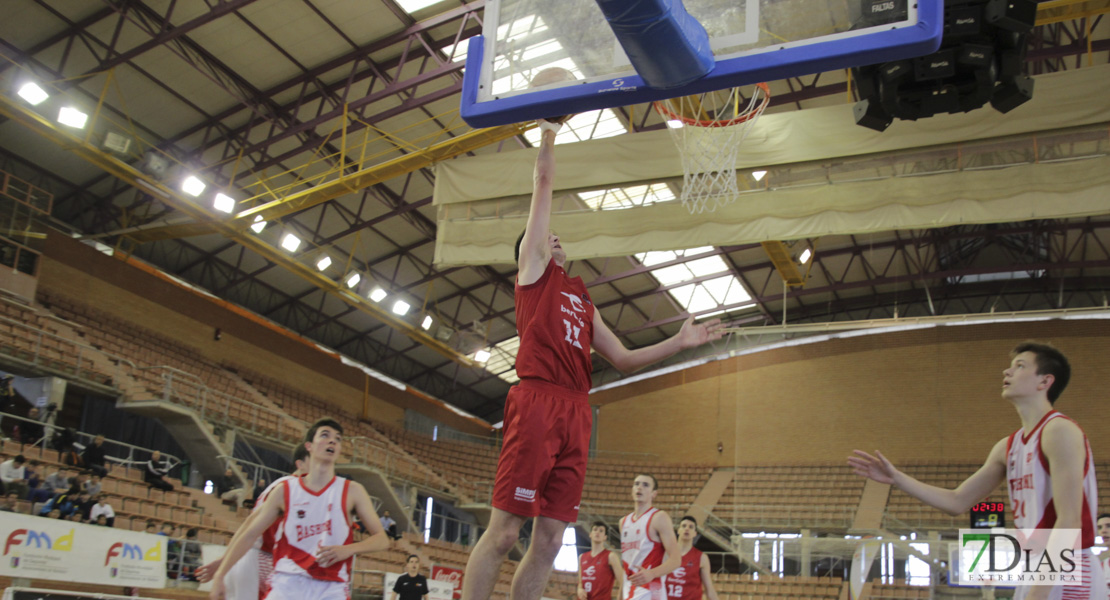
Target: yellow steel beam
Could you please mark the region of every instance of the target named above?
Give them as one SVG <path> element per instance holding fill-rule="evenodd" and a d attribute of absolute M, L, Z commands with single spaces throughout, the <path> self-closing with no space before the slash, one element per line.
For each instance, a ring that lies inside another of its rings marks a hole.
<path fill-rule="evenodd" d="M 1041 2 L 1038 6 L 1035 24 L 1042 25 L 1083 18 L 1106 13 L 1110 13 L 1110 0 L 1052 0 L 1045 2 Z"/>
<path fill-rule="evenodd" d="M 253 223 L 255 218 L 260 215 L 267 221 L 309 208 L 330 200 L 396 177 L 427 167 L 438 161 L 449 159 L 516 136 L 534 127 L 534 122 L 474 130 L 414 152 L 371 166 L 313 187 L 252 208 L 239 213 L 230 219 L 231 226 L 239 231 L 243 231 Z M 182 225 L 154 227 L 130 233 L 129 237 L 139 242 L 145 242 L 213 233 L 214 229 L 208 221 Z"/>
<path fill-rule="evenodd" d="M 215 213 L 183 196 L 178 192 L 144 175 L 133 167 L 67 131 L 60 129 L 52 122 L 5 95 L 0 95 L 0 114 L 20 123 L 46 139 L 79 156 L 125 182 L 160 199 L 177 210 L 209 225 L 212 232 L 221 234 L 239 243 L 353 307 L 371 316 L 446 357 L 467 366 L 479 366 L 473 360 L 429 335 L 417 326 L 399 318 L 376 304 L 361 297 L 307 265 L 301 264 L 286 253 L 268 244 L 256 236 L 239 230 L 226 220 L 219 220 Z"/>
<path fill-rule="evenodd" d="M 760 243 L 774 266 L 779 273 L 787 287 L 804 286 L 805 279 L 794 260 L 785 244 L 778 240 L 774 241 L 767 241 Z"/>

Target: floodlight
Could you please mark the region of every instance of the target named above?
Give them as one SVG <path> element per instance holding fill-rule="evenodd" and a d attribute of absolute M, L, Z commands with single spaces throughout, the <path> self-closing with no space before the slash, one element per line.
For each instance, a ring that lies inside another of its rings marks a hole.
<path fill-rule="evenodd" d="M 319 271 L 323 271 L 327 269 L 331 265 L 332 261 L 329 256 L 325 255 L 317 261 L 316 266 Z"/>
<path fill-rule="evenodd" d="M 192 196 L 197 197 L 203 192 L 206 187 L 206 184 L 193 175 L 190 175 L 182 182 L 181 187 L 182 191 Z"/>
<path fill-rule="evenodd" d="M 88 115 L 80 110 L 70 107 L 64 107 L 59 110 L 58 122 L 62 124 L 78 129 L 83 129 L 87 123 Z"/>
<path fill-rule="evenodd" d="M 812 251 L 810 248 L 806 248 L 802 253 L 799 258 L 800 264 L 804 264 L 808 262 L 812 256 Z"/>
<path fill-rule="evenodd" d="M 353 289 L 358 285 L 361 280 L 361 275 L 355 271 L 351 271 L 345 276 L 345 280 L 347 287 Z"/>
<path fill-rule="evenodd" d="M 379 302 L 387 296 L 387 292 L 380 287 L 376 287 L 369 293 L 368 297 L 375 302 Z"/>
<path fill-rule="evenodd" d="M 408 313 L 411 307 L 410 304 L 402 300 L 397 300 L 394 304 L 392 308 L 392 313 L 403 316 Z"/>
<path fill-rule="evenodd" d="M 430 315 L 426 315 L 423 320 L 421 325 L 422 329 L 426 330 L 430 329 L 430 328 L 433 323 L 433 319 Z"/>
<path fill-rule="evenodd" d="M 249 227 L 256 233 L 261 233 L 266 226 L 266 223 L 261 215 L 257 215 L 255 218 L 253 224 Z"/>
<path fill-rule="evenodd" d="M 765 170 L 759 170 L 751 172 L 751 176 L 757 181 L 761 181 L 765 176 L 768 172 Z"/>
<path fill-rule="evenodd" d="M 474 359 L 476 362 L 484 364 L 491 358 L 491 354 L 488 350 L 482 349 L 477 351 L 474 355 Z"/>
<path fill-rule="evenodd" d="M 19 96 L 32 105 L 37 105 L 49 98 L 49 95 L 39 86 L 31 81 L 21 86 L 17 93 Z"/>
<path fill-rule="evenodd" d="M 290 252 L 296 252 L 302 242 L 296 235 L 289 233 L 284 236 L 281 243 L 282 247 Z"/>
<path fill-rule="evenodd" d="M 217 193 L 214 199 L 213 207 L 217 210 L 226 213 L 231 213 L 234 209 L 236 203 L 234 199 L 222 193 Z"/>
<path fill-rule="evenodd" d="M 667 120 L 666 124 L 669 128 L 674 129 L 683 128 L 683 122 L 677 119 Z"/>

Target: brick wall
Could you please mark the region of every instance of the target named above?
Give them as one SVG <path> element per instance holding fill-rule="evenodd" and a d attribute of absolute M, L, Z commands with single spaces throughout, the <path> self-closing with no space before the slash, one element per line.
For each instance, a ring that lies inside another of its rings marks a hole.
<path fill-rule="evenodd" d="M 1048 340 L 1064 351 L 1073 365 L 1073 378 L 1056 407 L 1078 421 L 1088 434 L 1097 461 L 1110 458 L 1110 425 L 1101 375 L 1107 371 L 1106 347 L 1110 339 L 1110 322 L 1090 320 L 943 327 L 848 338 L 765 351 L 708 364 L 595 394 L 590 400 L 599 406 L 599 449 L 656 453 L 664 460 L 713 463 L 721 465 L 841 461 L 852 449 L 881 450 L 892 460 L 927 459 L 984 460 L 995 442 L 1020 427 L 1020 421 L 1011 404 L 1000 397 L 1002 370 L 1008 366 L 1010 348 L 1027 339 Z"/>

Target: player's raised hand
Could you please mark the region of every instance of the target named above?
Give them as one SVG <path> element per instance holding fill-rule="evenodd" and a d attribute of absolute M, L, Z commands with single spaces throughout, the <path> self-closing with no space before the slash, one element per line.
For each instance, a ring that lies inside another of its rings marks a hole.
<path fill-rule="evenodd" d="M 876 450 L 876 457 L 861 450 L 854 450 L 854 456 L 849 456 L 847 461 L 856 474 L 885 484 L 892 484 L 898 471 L 888 459 L 882 455 L 880 451 Z"/>
<path fill-rule="evenodd" d="M 702 323 L 694 324 L 694 316 L 690 315 L 684 323 L 678 335 L 683 348 L 692 348 L 713 341 L 720 339 L 724 334 L 722 324 L 720 319 L 715 319 Z"/>

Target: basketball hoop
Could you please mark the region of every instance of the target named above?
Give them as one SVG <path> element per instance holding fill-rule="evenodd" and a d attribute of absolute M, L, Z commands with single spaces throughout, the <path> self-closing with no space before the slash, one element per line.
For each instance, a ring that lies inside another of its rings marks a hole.
<path fill-rule="evenodd" d="M 655 102 L 654 107 L 667 122 L 668 128 L 682 158 L 684 175 L 681 200 L 692 214 L 712 212 L 734 200 L 739 192 L 735 166 L 738 149 L 756 121 L 769 104 L 770 94 L 767 84 L 759 83 L 755 88 L 750 99 L 742 106 L 739 87 Z"/>

